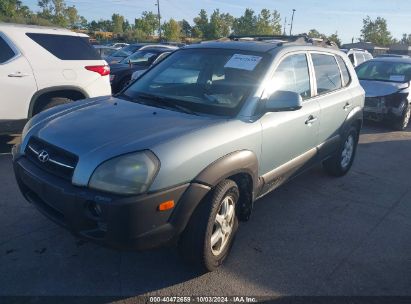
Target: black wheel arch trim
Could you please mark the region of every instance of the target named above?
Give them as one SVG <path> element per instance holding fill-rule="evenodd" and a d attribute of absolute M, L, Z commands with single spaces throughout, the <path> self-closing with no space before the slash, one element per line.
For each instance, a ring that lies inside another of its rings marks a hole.
<path fill-rule="evenodd" d="M 259 165 L 258 163 L 258 159 L 254 152 L 247 150 L 239 150 L 226 155 L 218 159 L 212 163 L 203 170 L 195 177 L 193 181 L 197 183 L 203 184 L 208 186 L 213 187 L 223 180 L 231 176 L 243 173 L 247 174 L 252 177 L 253 191 L 258 188 L 258 169 Z"/>
<path fill-rule="evenodd" d="M 347 116 L 347 117 L 342 126 L 341 130 L 340 135 L 344 135 L 354 123 L 360 123 L 359 128 L 359 132 L 361 128 L 363 123 L 363 108 L 359 106 L 356 106 L 351 110 Z"/>
<path fill-rule="evenodd" d="M 45 94 L 50 93 L 61 91 L 71 91 L 79 93 L 83 95 L 85 99 L 90 97 L 85 90 L 77 86 L 54 86 L 52 87 L 48 87 L 40 90 L 35 93 L 32 97 L 30 101 L 29 109 L 28 114 L 28 118 L 31 118 L 32 116 L 35 105 L 38 99 Z"/>

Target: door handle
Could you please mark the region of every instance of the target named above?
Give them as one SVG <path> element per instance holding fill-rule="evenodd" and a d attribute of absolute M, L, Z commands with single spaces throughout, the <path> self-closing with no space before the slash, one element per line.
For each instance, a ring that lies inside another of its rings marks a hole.
<path fill-rule="evenodd" d="M 306 121 L 305 122 L 306 125 L 310 125 L 317 121 L 318 119 L 318 118 L 311 115 L 310 115 Z"/>
<path fill-rule="evenodd" d="M 351 108 L 352 106 L 352 104 L 348 102 L 347 102 L 343 108 L 345 110 L 347 110 Z"/>
<path fill-rule="evenodd" d="M 16 73 L 12 73 L 8 75 L 8 77 L 12 77 L 19 78 L 30 76 L 30 74 L 23 73 L 19 72 L 14 72 Z"/>

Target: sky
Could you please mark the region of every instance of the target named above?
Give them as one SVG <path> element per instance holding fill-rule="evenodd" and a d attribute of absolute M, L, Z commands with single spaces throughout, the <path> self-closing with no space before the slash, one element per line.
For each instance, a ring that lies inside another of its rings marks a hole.
<path fill-rule="evenodd" d="M 411 1 L 405 0 L 347 0 L 343 1 L 329 0 L 223 0 L 203 0 L 199 1 L 191 0 L 160 0 L 161 16 L 166 19 L 173 18 L 177 20 L 186 19 L 192 24 L 193 19 L 203 7 L 210 15 L 214 9 L 219 8 L 221 12 L 227 12 L 236 17 L 241 16 L 246 8 L 251 8 L 257 12 L 264 8 L 280 11 L 282 19 L 282 26 L 287 17 L 287 32 L 289 32 L 289 24 L 291 20 L 292 9 L 296 9 L 293 28 L 293 34 L 305 33 L 314 28 L 320 32 L 328 35 L 337 32 L 344 43 L 349 43 L 354 38 L 355 42 L 361 35 L 362 20 L 368 15 L 374 19 L 379 16 L 387 19 L 389 29 L 395 38 L 401 38 L 403 33 L 411 33 Z M 155 0 L 66 0 L 67 5 L 75 5 L 80 15 L 85 16 L 87 20 L 110 19 L 113 13 L 118 13 L 125 16 L 131 23 L 140 16 L 143 11 L 151 11 L 156 12 Z M 37 0 L 23 0 L 23 3 L 35 11 L 38 10 Z"/>

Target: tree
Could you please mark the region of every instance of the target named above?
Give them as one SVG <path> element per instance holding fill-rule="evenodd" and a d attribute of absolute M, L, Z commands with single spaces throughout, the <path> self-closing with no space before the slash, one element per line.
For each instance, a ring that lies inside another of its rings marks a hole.
<path fill-rule="evenodd" d="M 205 38 L 209 36 L 208 30 L 209 28 L 209 22 L 207 12 L 203 9 L 201 9 L 198 17 L 195 17 L 193 21 L 194 21 L 195 24 L 193 29 L 196 36 L 195 37 L 201 38 Z"/>
<path fill-rule="evenodd" d="M 184 19 L 183 20 L 179 22 L 181 28 L 182 36 L 187 37 L 191 37 L 192 33 L 192 28 L 188 21 Z"/>
<path fill-rule="evenodd" d="M 239 35 L 251 35 L 255 34 L 257 25 L 257 15 L 256 17 L 253 10 L 249 8 L 247 8 L 244 13 L 244 15 L 234 20 L 233 27 L 234 34 Z"/>
<path fill-rule="evenodd" d="M 256 31 L 255 34 L 260 35 L 280 35 L 282 30 L 281 24 L 281 20 L 280 15 L 276 10 L 272 13 L 267 9 L 262 9 L 260 13 L 257 17 L 256 27 Z"/>
<path fill-rule="evenodd" d="M 141 32 L 140 33 L 146 36 L 154 35 L 158 27 L 158 16 L 152 12 L 144 11 L 142 14 L 141 18 L 139 18 L 135 19 L 135 28 L 140 30 Z"/>
<path fill-rule="evenodd" d="M 232 24 L 233 22 L 233 18 L 232 16 L 228 14 L 224 14 L 220 13 L 219 9 L 216 9 L 210 17 L 210 21 L 207 27 L 206 36 L 205 38 L 210 39 L 216 39 L 229 36 L 231 29 Z"/>
<path fill-rule="evenodd" d="M 6 17 L 14 17 L 19 16 L 27 18 L 31 15 L 31 12 L 27 6 L 22 5 L 22 2 L 18 0 L 0 0 L 0 15 Z"/>
<path fill-rule="evenodd" d="M 361 31 L 361 36 L 363 41 L 373 43 L 377 45 L 386 46 L 392 43 L 392 38 L 391 33 L 388 31 L 387 20 L 381 17 L 377 17 L 374 21 L 368 15 L 367 18 L 363 19 L 363 27 Z"/>
<path fill-rule="evenodd" d="M 123 31 L 123 27 L 124 21 L 125 21 L 124 16 L 118 14 L 114 14 L 112 15 L 112 19 L 113 33 L 116 34 L 122 34 L 124 30 Z"/>
<path fill-rule="evenodd" d="M 325 39 L 326 37 L 326 35 L 321 33 L 317 30 L 316 29 L 312 29 L 308 32 L 308 36 L 311 38 L 316 38 Z"/>
<path fill-rule="evenodd" d="M 164 38 L 168 41 L 180 41 L 180 38 L 181 28 L 178 22 L 171 18 L 169 21 L 164 23 L 162 27 L 164 35 Z"/>
<path fill-rule="evenodd" d="M 411 45 L 411 34 L 408 34 L 404 33 L 402 39 L 400 41 L 401 44 L 407 45 Z"/>
<path fill-rule="evenodd" d="M 342 43 L 342 42 L 338 35 L 338 32 L 335 32 L 335 33 L 327 37 L 327 39 L 337 44 L 338 47 L 341 47 Z"/>

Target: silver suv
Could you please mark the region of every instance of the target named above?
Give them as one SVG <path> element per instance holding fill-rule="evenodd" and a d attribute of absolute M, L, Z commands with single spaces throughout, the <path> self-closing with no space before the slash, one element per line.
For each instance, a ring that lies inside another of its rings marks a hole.
<path fill-rule="evenodd" d="M 91 99 L 53 108 L 36 116 L 25 126 L 22 143 L 13 148 L 14 171 L 23 196 L 45 215 L 79 236 L 117 248 L 147 249 L 177 241 L 182 254 L 188 260 L 208 271 L 216 269 L 227 256 L 239 223 L 248 219 L 255 201 L 315 164 L 322 163 L 329 175 L 342 176 L 348 172 L 353 162 L 363 118 L 364 92 L 346 55 L 340 51 L 312 45 L 303 39 L 291 42 L 274 40 L 270 42 L 244 41 L 212 42 L 189 46 L 178 50 L 150 69 L 116 96 Z"/>

